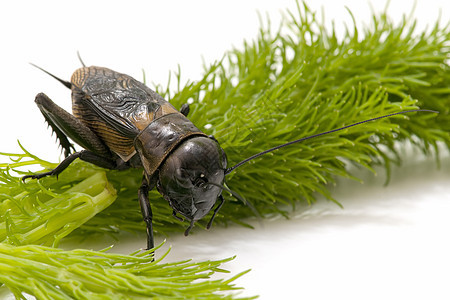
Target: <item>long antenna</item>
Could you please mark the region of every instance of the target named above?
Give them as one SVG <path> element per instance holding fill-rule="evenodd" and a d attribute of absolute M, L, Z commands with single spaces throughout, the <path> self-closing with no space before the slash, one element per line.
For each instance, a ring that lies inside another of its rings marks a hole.
<path fill-rule="evenodd" d="M 414 112 L 423 112 L 440 113 L 436 111 L 424 109 L 419 109 L 415 110 L 410 110 L 399 112 L 377 117 L 362 121 L 349 125 L 339 128 L 324 132 L 301 138 L 266 150 L 251 156 L 248 158 L 225 170 L 225 175 L 230 173 L 237 168 L 249 161 L 268 153 L 284 147 L 300 142 L 310 139 L 328 134 L 346 129 L 352 127 L 365 123 L 389 117 L 396 115 L 409 113 Z"/>

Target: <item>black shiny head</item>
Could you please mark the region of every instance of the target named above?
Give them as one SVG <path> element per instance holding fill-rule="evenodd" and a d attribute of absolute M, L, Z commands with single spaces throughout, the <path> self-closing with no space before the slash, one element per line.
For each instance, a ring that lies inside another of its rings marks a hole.
<path fill-rule="evenodd" d="M 220 185 L 223 185 L 227 160 L 224 152 L 215 139 L 203 137 L 193 137 L 183 142 L 168 156 L 159 169 L 159 176 L 157 184 L 157 189 L 169 203 L 175 211 L 191 221 L 191 227 L 193 222 L 202 218 L 210 212 L 221 193 Z"/>

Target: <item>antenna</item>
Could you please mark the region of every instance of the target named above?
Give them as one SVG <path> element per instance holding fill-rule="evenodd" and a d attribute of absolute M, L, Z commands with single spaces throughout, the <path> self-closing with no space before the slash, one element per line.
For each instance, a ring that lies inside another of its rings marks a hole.
<path fill-rule="evenodd" d="M 349 125 L 339 128 L 324 132 L 301 138 L 266 150 L 251 156 L 248 158 L 225 170 L 225 175 L 230 173 L 237 168 L 241 166 L 247 162 L 263 155 L 284 147 L 300 142 L 310 139 L 328 134 L 339 131 L 365 123 L 389 117 L 396 115 L 404 114 L 414 112 L 423 112 L 440 113 L 436 111 L 424 109 L 419 109 L 415 110 L 410 110 L 389 114 L 377 117 L 362 121 Z"/>

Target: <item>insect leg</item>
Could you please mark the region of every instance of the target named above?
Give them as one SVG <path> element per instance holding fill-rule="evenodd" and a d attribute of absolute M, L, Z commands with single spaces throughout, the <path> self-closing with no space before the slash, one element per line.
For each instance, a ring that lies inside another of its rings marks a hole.
<path fill-rule="evenodd" d="M 58 141 L 59 141 L 60 145 L 64 151 L 65 158 L 66 157 L 68 157 L 74 148 L 72 144 L 69 141 L 67 137 L 58 127 L 54 122 L 51 117 L 50 115 L 43 106 L 45 105 L 46 100 L 47 100 L 45 96 L 42 96 L 45 94 L 38 94 L 35 101 L 42 113 L 46 121 L 56 135 Z M 51 100 L 49 101 L 53 103 Z"/>
<path fill-rule="evenodd" d="M 58 175 L 68 167 L 74 160 L 78 158 L 82 160 L 96 165 L 104 168 L 111 169 L 119 169 L 121 170 L 129 167 L 129 165 L 123 164 L 119 164 L 114 160 L 102 157 L 95 153 L 91 152 L 87 150 L 81 150 L 83 151 L 76 152 L 72 154 L 67 157 L 54 169 L 50 171 L 38 174 L 28 175 L 22 177 L 22 181 L 28 178 L 39 179 L 47 176 Z"/>
<path fill-rule="evenodd" d="M 187 116 L 188 115 L 190 111 L 190 107 L 188 103 L 184 103 L 186 104 L 183 104 L 180 110 L 180 113 L 184 115 L 186 118 Z"/>
<path fill-rule="evenodd" d="M 151 188 L 147 179 L 144 174 L 141 185 L 138 192 L 138 197 L 140 205 L 143 218 L 146 224 L 147 230 L 147 250 L 154 248 L 153 226 L 152 223 L 153 216 L 150 204 L 148 195 Z"/>
<path fill-rule="evenodd" d="M 54 103 L 49 97 L 42 93 L 39 93 L 36 97 L 35 102 L 46 120 L 56 134 L 65 153 L 66 157 L 68 156 L 73 148 L 68 139 L 69 137 L 71 139 L 82 147 L 103 157 L 111 157 L 111 153 L 109 150 L 99 137 L 78 119 Z"/>

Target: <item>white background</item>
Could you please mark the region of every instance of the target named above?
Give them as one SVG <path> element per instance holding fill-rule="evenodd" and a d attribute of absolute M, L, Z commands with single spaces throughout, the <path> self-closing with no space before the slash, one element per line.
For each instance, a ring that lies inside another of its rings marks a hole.
<path fill-rule="evenodd" d="M 450 248 L 449 244 L 450 212 L 450 160 L 447 154 L 443 156 L 441 169 L 437 169 L 434 160 L 409 151 L 405 158 L 405 165 L 395 170 L 391 183 L 385 188 L 383 171 L 376 177 L 365 172 L 359 173 L 365 180 L 364 186 L 354 182 L 340 181 L 333 195 L 345 206 L 343 210 L 331 203 L 322 200 L 310 208 L 299 208 L 289 220 L 266 220 L 254 230 L 239 227 L 215 228 L 207 232 L 197 228 L 189 237 L 175 235 L 168 238 L 166 246 L 174 246 L 167 260 L 180 260 L 190 258 L 197 260 L 218 259 L 238 255 L 234 261 L 224 266 L 234 274 L 252 268 L 251 272 L 238 280 L 237 285 L 244 287 L 243 295 L 261 295 L 261 299 L 394 299 L 450 299 Z M 105 66 L 142 79 L 142 69 L 146 70 L 147 80 L 165 85 L 170 70 L 175 71 L 180 64 L 183 80 L 200 78 L 202 58 L 208 63 L 219 58 L 233 46 L 240 47 L 244 39 L 254 39 L 259 27 L 257 11 L 270 15 L 273 26 L 278 25 L 281 14 L 286 8 L 296 11 L 294 1 L 77 1 L 68 6 L 65 1 L 5 1 L 0 4 L 0 90 L 0 104 L 1 152 L 18 152 L 17 139 L 28 149 L 43 158 L 56 161 L 60 153 L 33 100 L 37 92 L 44 92 L 60 105 L 70 111 L 70 91 L 27 63 L 32 62 L 67 80 L 80 64 L 76 56 L 78 50 L 87 65 Z M 323 7 L 328 23 L 333 19 L 341 30 L 343 22 L 352 23 L 345 6 L 350 8 L 358 22 L 369 24 L 371 13 L 368 1 L 327 1 L 309 1 L 312 8 L 319 11 Z M 419 21 L 418 28 L 434 25 L 441 9 L 443 23 L 448 22 L 450 6 L 448 0 L 418 1 L 414 15 Z M 128 253 L 145 245 L 144 235 L 137 237 L 124 237 L 116 246 L 115 251 Z M 390 16 L 399 21 L 402 15 L 411 11 L 414 1 L 392 0 L 389 8 Z M 380 12 L 386 1 L 374 1 L 373 8 Z"/>

